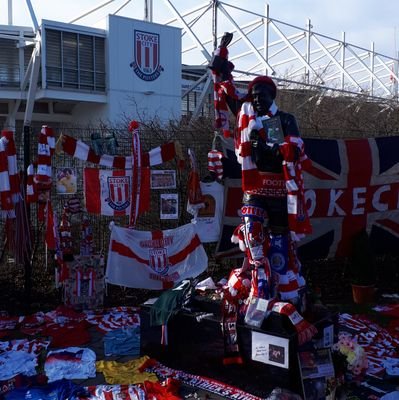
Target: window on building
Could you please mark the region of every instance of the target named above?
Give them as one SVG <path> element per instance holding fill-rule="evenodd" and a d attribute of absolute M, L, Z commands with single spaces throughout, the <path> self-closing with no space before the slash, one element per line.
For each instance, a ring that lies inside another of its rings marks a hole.
<path fill-rule="evenodd" d="M 105 42 L 104 38 L 96 36 L 58 30 L 50 29 L 46 29 L 46 75 L 47 87 L 52 88 L 56 87 L 92 91 L 105 91 Z"/>
<path fill-rule="evenodd" d="M 0 38 L 0 87 L 20 87 L 20 83 L 27 68 L 32 51 L 33 46 L 18 46 L 18 40 L 4 38 Z M 24 59 L 24 66 L 20 65 L 20 54 L 21 52 Z"/>
<path fill-rule="evenodd" d="M 17 46 L 18 41 L 14 40 L 0 38 L 0 85 L 8 87 L 19 87 L 20 81 L 19 58 L 19 50 Z"/>

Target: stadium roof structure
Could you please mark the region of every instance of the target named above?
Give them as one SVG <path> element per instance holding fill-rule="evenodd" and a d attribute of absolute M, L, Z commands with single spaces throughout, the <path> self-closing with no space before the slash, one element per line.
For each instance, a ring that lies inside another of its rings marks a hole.
<path fill-rule="evenodd" d="M 331 96 L 361 96 L 373 101 L 398 101 L 398 59 L 377 52 L 373 41 L 368 49 L 346 41 L 345 33 L 338 39 L 314 31 L 310 19 L 306 21 L 305 27 L 295 26 L 270 17 L 270 7 L 265 3 L 263 12 L 256 12 L 234 5 L 232 1 L 209 0 L 189 10 L 183 9 L 180 2 L 176 0 L 157 0 L 157 9 L 154 9 L 153 0 L 106 0 L 99 3 L 91 9 L 81 13 L 71 20 L 62 22 L 85 24 L 86 19 L 95 13 L 115 14 L 132 18 L 129 9 L 133 4 L 136 9 L 139 2 L 143 7 L 143 20 L 178 27 L 182 29 L 182 62 L 186 69 L 198 70 L 198 79 L 193 81 L 191 87 L 184 91 L 183 95 L 187 95 L 200 85 L 204 93 L 208 93 L 212 85 L 211 75 L 206 68 L 213 52 L 224 32 L 231 32 L 234 36 L 229 48 L 230 60 L 235 64 L 234 79 L 241 82 L 249 81 L 259 75 L 270 75 L 278 83 L 279 87 L 290 89 L 304 88 L 313 89 Z M 29 40 L 40 46 L 40 27 L 30 0 L 13 0 L 25 1 L 31 16 L 35 38 L 30 34 Z M 8 9 L 9 23 L 12 23 L 12 0 L 8 0 Z M 27 79 L 31 86 L 33 79 Z M 33 52 L 32 57 L 37 56 L 37 52 Z"/>

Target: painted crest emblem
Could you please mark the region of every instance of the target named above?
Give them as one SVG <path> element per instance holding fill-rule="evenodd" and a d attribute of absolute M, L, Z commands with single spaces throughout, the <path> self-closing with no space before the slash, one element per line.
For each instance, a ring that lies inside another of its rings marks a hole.
<path fill-rule="evenodd" d="M 159 60 L 160 50 L 160 38 L 159 34 L 152 33 L 138 30 L 134 30 L 134 60 L 130 65 L 139 78 L 145 81 L 152 81 L 157 79 L 163 70 Z"/>
<path fill-rule="evenodd" d="M 169 262 L 167 254 L 167 249 L 165 248 L 151 248 L 153 249 L 149 249 L 149 266 L 157 273 L 165 276 L 169 269 Z"/>
<path fill-rule="evenodd" d="M 107 177 L 108 195 L 109 193 L 107 200 L 110 207 L 115 210 L 120 211 L 124 210 L 130 206 L 131 189 L 130 186 L 130 176 L 113 176 L 111 177 Z"/>
<path fill-rule="evenodd" d="M 278 252 L 273 252 L 270 258 L 270 263 L 272 271 L 275 271 L 280 273 L 284 271 L 285 269 L 285 265 L 286 263 L 285 258 L 283 254 Z"/>

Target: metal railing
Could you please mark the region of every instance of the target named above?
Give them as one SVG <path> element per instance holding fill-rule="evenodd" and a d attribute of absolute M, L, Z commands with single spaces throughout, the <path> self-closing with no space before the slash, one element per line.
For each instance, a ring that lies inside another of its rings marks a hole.
<path fill-rule="evenodd" d="M 225 31 L 233 32 L 234 37 L 229 47 L 230 59 L 235 65 L 234 75 L 235 81 L 251 81 L 255 76 L 266 74 L 272 76 L 280 86 L 287 88 L 307 87 L 324 91 L 330 95 L 350 95 L 363 96 L 373 100 L 388 99 L 398 100 L 398 58 L 390 57 L 377 52 L 374 43 L 367 49 L 348 42 L 343 32 L 341 39 L 333 38 L 314 31 L 310 20 L 308 20 L 305 27 L 295 26 L 270 17 L 269 6 L 265 5 L 265 13 L 258 13 L 220 1 L 212 0 L 190 11 L 178 11 L 171 0 L 164 0 L 175 17 L 163 23 L 177 25 L 183 29 L 183 47 L 182 56 L 184 64 L 193 64 L 193 60 L 197 60 L 197 64 L 205 67 L 208 63 L 214 47 Z M 208 87 L 205 82 L 204 90 Z"/>

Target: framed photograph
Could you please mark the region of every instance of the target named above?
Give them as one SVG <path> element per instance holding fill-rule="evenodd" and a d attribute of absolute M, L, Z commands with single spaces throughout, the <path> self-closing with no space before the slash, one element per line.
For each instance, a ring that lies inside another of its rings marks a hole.
<path fill-rule="evenodd" d="M 301 369 L 302 378 L 308 378 L 329 377 L 334 376 L 334 370 L 332 358 L 330 349 L 326 348 L 321 349 L 313 350 L 308 351 L 298 352 L 299 361 Z"/>
<path fill-rule="evenodd" d="M 173 194 L 168 193 L 164 193 L 160 195 L 160 219 L 177 219 L 178 217 L 178 211 L 179 207 L 178 200 L 178 194 L 176 193 L 171 193 Z"/>
<path fill-rule="evenodd" d="M 319 400 L 326 398 L 327 383 L 329 379 L 333 378 L 335 374 L 330 348 L 323 348 L 320 349 L 298 352 L 298 357 L 302 382 L 303 388 L 303 396 L 305 400 Z"/>
<path fill-rule="evenodd" d="M 267 118 L 263 118 L 261 117 L 262 124 L 266 134 L 266 141 L 269 143 L 279 143 L 279 144 L 284 142 L 284 135 L 281 123 L 280 117 L 278 115 L 277 117 Z"/>
<path fill-rule="evenodd" d="M 252 331 L 252 339 L 251 356 L 252 360 L 261 362 L 267 364 L 288 369 L 289 367 L 289 339 L 275 336 L 254 331 Z"/>
<path fill-rule="evenodd" d="M 176 187 L 176 171 L 174 170 L 151 170 L 151 189 L 175 189 Z"/>
<path fill-rule="evenodd" d="M 57 194 L 62 194 L 60 195 L 69 194 L 76 194 L 77 190 L 77 174 L 75 169 L 70 167 L 65 167 L 61 168 L 56 168 L 56 190 Z"/>
<path fill-rule="evenodd" d="M 334 336 L 334 327 L 332 323 L 331 325 L 325 326 L 322 331 L 322 337 L 318 340 L 315 343 L 315 347 L 318 348 L 331 348 L 333 344 Z"/>

